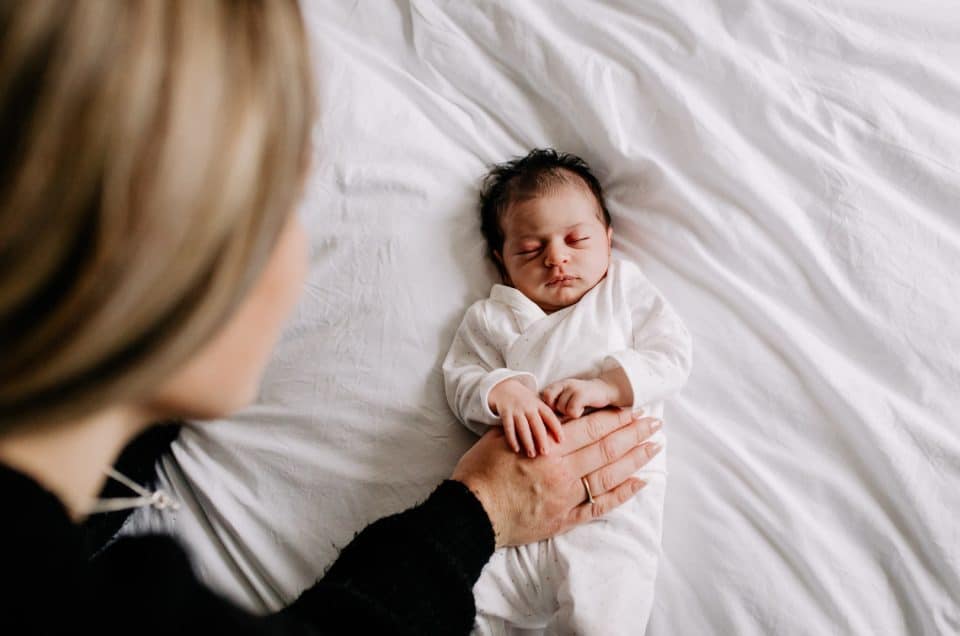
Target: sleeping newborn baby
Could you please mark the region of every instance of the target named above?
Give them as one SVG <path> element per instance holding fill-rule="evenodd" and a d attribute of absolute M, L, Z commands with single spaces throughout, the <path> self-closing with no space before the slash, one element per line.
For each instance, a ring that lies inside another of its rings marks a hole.
<path fill-rule="evenodd" d="M 460 421 L 480 435 L 491 426 L 502 426 L 509 447 L 532 457 L 549 451 L 550 438 L 562 439 L 562 422 L 606 406 L 642 408 L 646 414 L 662 418 L 662 401 L 679 390 L 688 377 L 691 363 L 691 337 L 673 310 L 633 263 L 611 258 L 612 227 L 599 182 L 581 158 L 549 150 L 534 150 L 524 158 L 496 166 L 485 179 L 481 200 L 482 229 L 489 252 L 504 281 L 493 286 L 489 298 L 476 302 L 467 311 L 443 365 L 447 399 Z M 507 634 L 519 629 L 545 630 L 549 634 L 642 635 L 651 609 L 660 544 L 666 453 L 661 451 L 638 475 L 649 484 L 631 501 L 602 518 L 547 541 L 497 551 L 475 586 L 478 620 L 475 634 Z M 654 440 L 665 444 L 662 431 Z"/>

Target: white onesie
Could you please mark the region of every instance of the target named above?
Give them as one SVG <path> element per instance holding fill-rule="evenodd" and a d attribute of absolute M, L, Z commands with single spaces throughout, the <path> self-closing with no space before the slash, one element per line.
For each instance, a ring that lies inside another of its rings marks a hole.
<path fill-rule="evenodd" d="M 489 298 L 478 301 L 468 309 L 443 364 L 446 394 L 452 410 L 467 427 L 480 435 L 500 420 L 488 407 L 488 393 L 498 382 L 513 376 L 537 392 L 554 381 L 572 377 L 594 378 L 612 365 L 622 366 L 632 386 L 635 407 L 643 406 L 645 413 L 662 417 L 662 401 L 679 390 L 688 377 L 691 365 L 691 339 L 681 320 L 635 264 L 613 258 L 606 277 L 575 304 L 549 314 L 515 288 L 494 284 Z M 478 614 L 475 635 L 524 633 L 630 635 L 642 634 L 650 613 L 660 545 L 666 454 L 665 449 L 638 473 L 649 484 L 633 499 L 608 515 L 554 538 L 534 544 L 498 550 L 485 567 L 474 589 Z M 665 444 L 662 431 L 655 439 Z"/>

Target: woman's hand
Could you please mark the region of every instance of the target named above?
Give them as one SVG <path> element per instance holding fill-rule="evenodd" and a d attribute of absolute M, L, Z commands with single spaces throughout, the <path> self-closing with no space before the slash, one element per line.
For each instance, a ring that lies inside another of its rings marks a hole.
<path fill-rule="evenodd" d="M 604 409 L 567 423 L 564 428 L 564 441 L 559 444 L 554 443 L 549 454 L 530 459 L 511 452 L 505 443 L 501 428 L 492 428 L 460 459 L 451 478 L 460 481 L 473 491 L 484 507 L 492 522 L 498 547 L 531 543 L 562 533 L 577 525 L 601 516 L 625 502 L 647 484 L 630 476 L 660 451 L 659 444 L 645 441 L 661 427 L 658 419 L 631 415 L 630 410 Z M 589 503 L 586 489 L 581 478 L 588 480 L 594 503 Z"/>

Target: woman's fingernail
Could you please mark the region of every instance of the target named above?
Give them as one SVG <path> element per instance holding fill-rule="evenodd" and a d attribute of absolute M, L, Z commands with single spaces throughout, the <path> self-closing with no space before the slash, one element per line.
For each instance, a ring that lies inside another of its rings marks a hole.
<path fill-rule="evenodd" d="M 635 479 L 633 485 L 633 491 L 636 492 L 638 491 L 647 485 L 647 482 L 639 479 Z"/>
<path fill-rule="evenodd" d="M 635 419 L 639 419 L 643 417 L 644 412 L 642 408 L 638 409 L 635 409 L 632 413 L 633 418 Z"/>
<path fill-rule="evenodd" d="M 662 421 L 660 420 L 655 420 L 651 425 L 651 431 L 655 433 L 655 432 L 659 431 L 662 427 Z"/>
<path fill-rule="evenodd" d="M 647 446 L 649 455 L 653 455 L 657 453 L 662 449 L 662 445 L 657 442 L 648 442 L 644 445 Z"/>

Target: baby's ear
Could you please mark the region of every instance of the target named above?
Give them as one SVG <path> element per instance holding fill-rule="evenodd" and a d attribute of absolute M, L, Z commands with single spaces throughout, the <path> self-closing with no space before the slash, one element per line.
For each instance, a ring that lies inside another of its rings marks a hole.
<path fill-rule="evenodd" d="M 613 230 L 612 226 L 608 226 L 607 229 L 608 247 L 609 245 L 612 249 L 612 242 Z"/>

